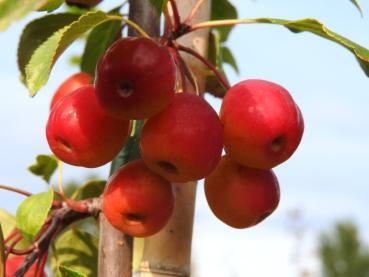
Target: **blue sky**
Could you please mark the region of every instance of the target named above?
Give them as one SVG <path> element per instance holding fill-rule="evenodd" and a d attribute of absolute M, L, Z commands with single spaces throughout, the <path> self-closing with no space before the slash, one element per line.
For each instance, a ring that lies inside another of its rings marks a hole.
<path fill-rule="evenodd" d="M 231 84 L 250 78 L 266 79 L 281 84 L 289 90 L 302 110 L 306 128 L 302 143 L 293 157 L 275 169 L 281 188 L 281 201 L 278 210 L 257 227 L 243 230 L 236 230 L 226 226 L 213 216 L 206 203 L 200 181 L 199 186 L 194 229 L 193 256 L 199 276 L 225 277 L 240 276 L 266 277 L 271 276 L 296 276 L 299 269 L 306 268 L 316 274 L 320 269 L 316 256 L 316 239 L 318 234 L 340 219 L 351 218 L 360 225 L 363 238 L 369 241 L 369 223 L 367 215 L 369 188 L 367 173 L 369 153 L 369 79 L 361 70 L 353 55 L 339 45 L 307 33 L 294 34 L 279 26 L 265 25 L 240 25 L 232 32 L 228 44 L 238 61 L 240 72 L 238 76 L 228 67 Z M 79 53 L 80 47 L 72 47 L 57 64 L 46 87 L 33 99 L 27 96 L 27 91 L 19 81 L 16 63 L 16 50 L 19 34 L 30 17 L 0 34 L 0 85 L 2 93 L 0 124 L 2 128 L 0 139 L 0 183 L 16 186 L 34 192 L 43 191 L 46 187 L 39 178 L 33 176 L 25 170 L 34 160 L 37 154 L 50 152 L 46 142 L 44 131 L 51 97 L 59 83 L 76 70 L 68 65 L 65 58 L 72 53 Z M 233 0 L 241 18 L 272 17 L 291 19 L 314 17 L 325 23 L 327 27 L 369 48 L 369 4 L 362 0 L 363 18 L 348 0 L 303 1 L 281 0 Z M 63 178 L 82 180 L 84 176 L 93 172 L 105 178 L 108 173 L 108 166 L 93 170 L 65 166 Z M 289 227 L 291 223 L 288 214 L 297 208 L 303 215 L 298 225 L 305 229 L 303 238 L 296 239 Z M 0 191 L 0 207 L 13 212 L 23 198 L 14 194 Z M 207 97 L 214 107 L 219 110 L 220 100 Z M 301 259 L 291 258 L 298 248 Z"/>

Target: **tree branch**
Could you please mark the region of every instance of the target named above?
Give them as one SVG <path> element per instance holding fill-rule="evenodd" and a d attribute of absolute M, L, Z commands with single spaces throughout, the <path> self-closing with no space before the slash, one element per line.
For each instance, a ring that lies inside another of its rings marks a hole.
<path fill-rule="evenodd" d="M 32 265 L 35 261 L 42 257 L 47 250 L 49 246 L 58 234 L 71 224 L 82 219 L 92 216 L 96 217 L 100 211 L 101 207 L 101 202 L 100 198 L 94 198 L 82 201 L 89 209 L 84 213 L 76 211 L 67 206 L 64 206 L 59 209 L 52 210 L 48 218 L 49 223 L 48 227 L 42 230 L 42 232 L 38 238 L 33 244 L 34 248 L 27 256 L 25 260 L 21 266 L 17 270 L 14 275 L 14 277 L 22 277 Z"/>

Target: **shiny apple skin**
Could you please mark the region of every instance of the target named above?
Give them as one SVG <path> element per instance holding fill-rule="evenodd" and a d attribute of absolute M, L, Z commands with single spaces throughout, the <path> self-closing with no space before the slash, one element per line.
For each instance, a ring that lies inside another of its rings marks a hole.
<path fill-rule="evenodd" d="M 107 184 L 107 188 L 103 195 L 103 212 L 108 221 L 116 228 L 126 234 L 136 237 L 146 237 L 154 234 L 159 231 L 165 226 L 173 212 L 174 202 L 174 191 L 172 185 L 166 180 L 160 176 L 149 170 L 142 160 L 135 160 L 127 163 L 117 170 L 109 179 Z"/>
<path fill-rule="evenodd" d="M 150 169 L 172 182 L 187 182 L 201 179 L 208 175 L 216 166 L 220 159 L 223 146 L 223 129 L 221 123 L 217 114 L 211 106 L 202 98 L 196 95 L 192 95 L 187 93 L 176 94 L 171 104 L 162 112 L 146 121 L 143 127 L 140 143 L 141 155 L 143 159 Z"/>
<path fill-rule="evenodd" d="M 171 102 L 175 92 L 176 80 L 176 68 L 172 57 L 168 49 L 152 39 L 142 37 L 138 38 L 126 37 L 115 42 L 106 52 L 97 65 L 95 86 L 97 96 L 102 107 L 110 114 L 117 117 L 128 119 L 141 119 L 148 118 L 161 111 Z"/>
<path fill-rule="evenodd" d="M 90 74 L 84 72 L 80 72 L 72 75 L 68 78 L 59 86 L 54 95 L 51 101 L 50 108 L 51 109 L 55 106 L 58 101 L 66 95 L 67 95 L 71 93 L 77 89 L 85 85 L 87 85 L 91 83 L 93 78 Z"/>
<path fill-rule="evenodd" d="M 73 165 L 91 168 L 101 166 L 113 160 L 125 144 L 128 138 L 130 130 L 130 121 L 116 118 L 109 115 L 98 105 L 93 85 L 87 85 L 66 96 L 53 108 L 49 116 L 46 128 L 46 134 L 48 143 L 52 151 L 58 158 L 66 163 Z"/>
<path fill-rule="evenodd" d="M 278 206 L 280 198 L 280 191 L 278 181 L 272 170 L 268 169 L 257 169 L 244 166 L 233 159 L 228 155 L 223 156 L 216 169 L 205 180 L 205 193 L 208 204 L 215 216 L 229 226 L 236 228 L 245 228 L 253 226 L 259 223 L 272 213 Z"/>
<path fill-rule="evenodd" d="M 301 140 L 304 129 L 304 122 L 300 110 L 287 90 L 279 85 L 268 81 L 260 80 L 247 80 L 241 82 L 230 88 L 223 100 L 221 108 L 220 117 L 224 127 L 224 142 L 226 151 L 235 159 L 246 166 L 258 168 L 272 168 L 287 160 L 296 150 Z"/>

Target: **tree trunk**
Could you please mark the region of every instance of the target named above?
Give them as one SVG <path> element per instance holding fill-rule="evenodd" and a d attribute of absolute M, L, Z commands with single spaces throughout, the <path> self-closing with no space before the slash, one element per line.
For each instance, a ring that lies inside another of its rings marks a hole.
<path fill-rule="evenodd" d="M 132 276 L 132 267 L 133 241 L 132 237 L 125 235 L 110 225 L 106 220 L 103 214 L 101 212 L 100 219 L 100 238 L 99 247 L 98 276 L 103 277 L 128 277 Z M 130 0 L 129 18 L 143 28 L 150 36 L 159 36 L 159 18 L 149 2 L 149 0 Z M 112 164 L 112 172 L 113 172 L 133 157 L 132 153 L 137 152 L 133 149 L 125 149 L 118 157 Z M 131 143 L 127 143 L 126 148 L 131 148 L 138 147 L 135 139 Z M 129 29 L 129 36 L 139 36 L 135 30 Z"/>
<path fill-rule="evenodd" d="M 165 228 L 157 234 L 145 239 L 143 256 L 140 268 L 141 277 L 163 277 L 186 276 L 190 276 L 191 246 L 195 203 L 196 187 L 196 182 L 191 182 L 184 184 L 175 184 L 176 196 L 176 201 L 173 215 Z M 189 34 L 180 39 L 180 43 L 195 50 L 202 55 L 207 56 L 208 30 L 201 30 L 196 32 Z M 183 55 L 187 64 L 189 64 L 194 73 L 199 84 L 200 92 L 203 92 L 205 77 L 203 75 L 205 71 L 203 65 L 199 61 L 188 55 Z M 206 0 L 194 18 L 192 22 L 199 22 L 209 20 L 210 14 L 210 8 L 211 0 Z M 176 0 L 182 21 L 186 17 L 191 9 L 198 0 Z"/>

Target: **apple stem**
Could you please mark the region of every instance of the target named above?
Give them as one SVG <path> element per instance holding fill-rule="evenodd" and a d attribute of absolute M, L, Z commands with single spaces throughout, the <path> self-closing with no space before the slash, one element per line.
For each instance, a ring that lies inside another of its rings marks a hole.
<path fill-rule="evenodd" d="M 19 189 L 15 187 L 5 185 L 1 184 L 0 185 L 0 189 L 2 189 L 18 193 L 19 194 L 23 195 L 29 197 L 27 196 L 32 196 L 32 193 Z"/>
<path fill-rule="evenodd" d="M 188 66 L 186 62 L 185 62 L 177 50 L 179 60 L 181 63 L 184 70 L 186 76 L 197 95 L 199 95 L 200 94 L 199 89 L 199 87 L 195 77 L 192 71 Z"/>
<path fill-rule="evenodd" d="M 181 86 L 183 91 L 185 91 L 187 90 L 186 77 L 183 66 L 178 53 L 175 48 L 169 47 L 168 48 L 173 58 L 176 65 L 179 70 L 181 82 Z"/>
<path fill-rule="evenodd" d="M 246 24 L 257 23 L 258 21 L 254 19 L 230 19 L 228 20 L 221 20 L 207 21 L 191 25 L 190 28 L 187 33 L 195 31 L 199 29 L 210 28 L 217 27 L 221 27 L 232 26 L 240 24 Z"/>
<path fill-rule="evenodd" d="M 116 15 L 109 15 L 109 18 L 113 20 L 117 20 L 122 21 L 128 25 L 129 26 L 136 30 L 142 36 L 148 38 L 150 38 L 150 36 L 137 24 L 131 20 L 122 16 Z"/>
<path fill-rule="evenodd" d="M 188 15 L 184 22 L 187 25 L 189 25 L 191 22 L 193 18 L 196 14 L 202 5 L 205 1 L 206 0 L 198 0 Z"/>
<path fill-rule="evenodd" d="M 218 71 L 214 65 L 205 58 L 192 49 L 179 44 L 176 45 L 176 46 L 178 50 L 185 52 L 193 56 L 199 60 L 207 66 L 215 75 L 218 79 L 221 84 L 228 90 L 230 89 L 230 85 L 223 75 Z"/>
<path fill-rule="evenodd" d="M 181 26 L 181 22 L 178 10 L 177 4 L 176 4 L 175 0 L 169 0 L 170 5 L 173 13 L 174 23 L 174 29 L 176 30 Z"/>
<path fill-rule="evenodd" d="M 24 238 L 22 236 L 19 232 L 16 237 L 15 237 L 13 241 L 6 249 L 5 254 L 5 258 L 7 258 L 12 251 L 13 251 L 15 246 Z"/>

